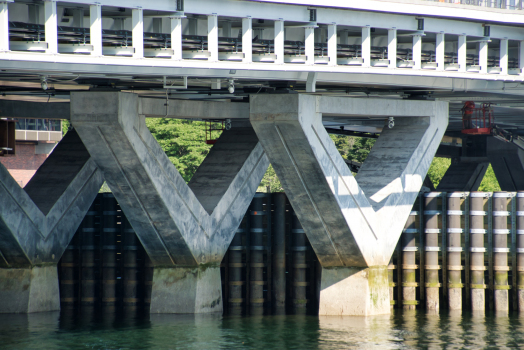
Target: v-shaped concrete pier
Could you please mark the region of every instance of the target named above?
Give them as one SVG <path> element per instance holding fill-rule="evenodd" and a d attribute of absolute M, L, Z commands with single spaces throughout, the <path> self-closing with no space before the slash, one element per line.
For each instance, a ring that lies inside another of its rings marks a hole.
<path fill-rule="evenodd" d="M 74 92 L 71 98 L 71 121 L 102 171 L 106 180 L 155 266 L 151 304 L 151 313 L 201 313 L 222 311 L 220 263 L 269 164 L 263 149 L 251 127 L 236 127 L 223 133 L 193 177 L 189 185 L 185 182 L 146 127 L 144 117 L 138 114 L 138 96 L 130 93 L 88 93 Z"/>
<path fill-rule="evenodd" d="M 4 167 L 0 165 L 0 313 L 20 313 L 59 310 L 60 304 L 57 269 L 57 264 L 103 183 L 103 177 L 75 131 L 69 131 L 38 170 L 23 190 Z"/>
<path fill-rule="evenodd" d="M 320 297 L 320 315 L 370 315 L 390 312 L 387 266 L 447 125 L 448 119 L 448 104 L 440 102 L 342 98 L 295 94 L 297 95 L 251 95 L 250 120 L 323 267 Z M 395 126 L 390 129 L 386 126 L 356 177 L 351 173 L 322 124 L 322 114 L 379 118 L 395 117 Z"/>

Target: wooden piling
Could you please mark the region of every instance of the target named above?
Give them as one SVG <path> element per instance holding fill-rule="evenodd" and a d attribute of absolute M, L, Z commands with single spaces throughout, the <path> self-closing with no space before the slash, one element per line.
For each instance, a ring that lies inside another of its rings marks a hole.
<path fill-rule="evenodd" d="M 274 193 L 273 196 L 274 209 L 273 250 L 272 258 L 273 270 L 273 311 L 277 314 L 285 314 L 286 304 L 286 221 L 286 198 L 285 193 Z"/>
<path fill-rule="evenodd" d="M 447 269 L 448 306 L 450 310 L 462 310 L 462 290 L 463 286 L 462 279 L 462 270 L 465 268 L 462 265 L 462 245 L 461 238 L 463 231 L 461 227 L 461 217 L 464 213 L 461 209 L 461 200 L 466 194 L 461 192 L 448 193 L 447 197 L 447 236 L 448 234 L 447 260 L 442 263 Z"/>
<path fill-rule="evenodd" d="M 250 240 L 250 262 L 249 260 L 250 276 L 249 286 L 250 292 L 250 298 L 249 302 L 250 306 L 250 314 L 255 315 L 259 315 L 264 313 L 264 304 L 265 300 L 264 293 L 264 285 L 267 283 L 264 280 L 264 269 L 266 265 L 264 262 L 264 252 L 266 248 L 264 244 L 264 234 L 266 230 L 264 227 L 264 216 L 268 214 L 268 212 L 264 210 L 264 199 L 267 195 L 263 193 L 256 193 L 253 199 L 250 212 L 251 217 Z"/>
<path fill-rule="evenodd" d="M 416 271 L 419 267 L 416 263 L 416 253 L 418 249 L 415 238 L 418 231 L 416 227 L 416 213 L 412 212 L 407 221 L 401 237 L 402 251 L 402 304 L 404 309 L 411 310 L 416 309 L 416 307 L 419 303 L 416 298 L 416 290 L 418 286 L 416 279 Z"/>
<path fill-rule="evenodd" d="M 440 250 L 438 237 L 440 232 L 438 225 L 438 215 L 442 213 L 438 209 L 438 199 L 442 193 L 432 192 L 424 194 L 425 203 L 424 216 L 425 226 L 424 230 L 425 234 L 425 271 L 426 269 L 425 280 L 426 308 L 429 310 L 439 310 L 440 306 L 439 297 L 439 289 L 441 285 L 439 282 L 439 270 L 441 267 L 439 264 L 439 254 Z"/>
<path fill-rule="evenodd" d="M 507 220 L 511 213 L 507 210 L 508 200 L 511 196 L 511 193 L 503 192 L 495 192 L 493 195 L 493 259 L 494 291 L 494 305 L 496 311 L 509 311 L 509 292 L 510 286 L 508 282 L 508 273 L 509 269 L 508 262 L 508 254 L 510 250 L 508 247 L 508 236 L 510 231 L 507 227 Z"/>
<path fill-rule="evenodd" d="M 518 192 L 516 200 L 517 200 L 516 207 L 517 211 L 516 215 L 517 215 L 516 225 L 517 231 L 517 245 L 516 249 L 517 255 L 517 271 L 513 271 L 517 276 L 518 300 L 518 309 L 520 312 L 524 312 L 524 192 Z"/>
<path fill-rule="evenodd" d="M 486 268 L 484 262 L 484 255 L 486 251 L 484 244 L 485 235 L 487 232 L 484 226 L 484 219 L 487 214 L 484 210 L 484 198 L 486 197 L 485 193 L 479 192 L 471 192 L 470 197 L 470 205 L 471 209 L 469 214 L 470 216 L 470 244 L 471 262 L 470 271 L 471 307 L 473 311 L 485 311 L 486 300 L 485 295 L 486 284 L 484 276 Z"/>

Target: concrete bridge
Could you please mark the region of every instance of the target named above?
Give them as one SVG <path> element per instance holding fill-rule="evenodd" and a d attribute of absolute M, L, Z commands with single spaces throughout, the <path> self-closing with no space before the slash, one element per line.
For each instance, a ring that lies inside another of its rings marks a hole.
<path fill-rule="evenodd" d="M 148 2 L 111 0 L 98 5 L 86 1 L 0 2 L 0 114 L 7 118 L 46 118 L 70 120 L 73 128 L 23 190 L 0 165 L 0 312 L 33 312 L 59 309 L 56 265 L 105 178 L 155 266 L 151 311 L 157 313 L 201 313 L 222 311 L 219 264 L 269 163 L 273 166 L 323 267 L 319 313 L 325 315 L 374 315 L 390 311 L 387 265 L 435 154 L 455 160 L 441 185 L 447 190 L 476 190 L 488 163 L 492 163 L 503 190 L 522 190 L 522 150 L 489 136 L 462 136 L 461 107 L 465 101 L 495 104 L 496 124 L 519 136 L 524 126 L 521 106 L 524 59 L 524 30 L 517 25 L 524 21 L 520 3 L 496 3 L 498 8 L 424 2 L 363 1 L 354 7 L 339 1 L 269 1 L 197 0 Z M 145 117 L 232 121 L 232 128 L 224 132 L 192 179 L 187 185 L 145 126 Z M 354 177 L 327 134 L 381 134 L 358 175 Z"/>

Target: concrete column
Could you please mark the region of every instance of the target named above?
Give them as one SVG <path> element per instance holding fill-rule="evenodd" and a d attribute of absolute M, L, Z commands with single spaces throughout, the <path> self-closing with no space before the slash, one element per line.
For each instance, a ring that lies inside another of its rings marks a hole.
<path fill-rule="evenodd" d="M 144 50 L 143 37 L 144 29 L 143 12 L 143 8 L 132 9 L 132 43 L 134 50 L 133 58 L 144 58 Z"/>
<path fill-rule="evenodd" d="M 276 20 L 274 23 L 274 48 L 276 56 L 276 58 L 275 63 L 279 64 L 283 64 L 284 62 L 284 44 L 285 40 L 284 25 L 284 21 L 282 20 Z"/>
<path fill-rule="evenodd" d="M 218 61 L 218 16 L 215 14 L 208 16 L 208 50 L 210 54 L 209 61 L 214 62 Z"/>
<path fill-rule="evenodd" d="M 8 3 L 6 2 L 0 2 L 0 52 L 5 51 L 9 51 L 9 28 L 8 7 Z"/>
<path fill-rule="evenodd" d="M 91 53 L 92 56 L 102 56 L 102 23 L 101 4 L 95 4 L 90 6 L 90 44 L 93 45 L 93 50 Z"/>
<path fill-rule="evenodd" d="M 102 175 L 74 130 L 68 132 L 23 190 L 5 168 L 0 164 L 0 250 L 0 313 L 21 313 L 60 310 L 60 304 L 57 269 L 57 264 L 103 183 Z"/>
<path fill-rule="evenodd" d="M 488 42 L 486 41 L 483 41 L 479 42 L 479 57 L 480 73 L 487 74 L 488 56 Z"/>
<path fill-rule="evenodd" d="M 251 95 L 250 120 L 322 265 L 319 315 L 368 315 L 390 313 L 388 273 L 387 266 L 394 250 L 447 124 L 447 103 L 438 102 L 406 101 L 393 105 L 377 99 L 364 99 L 338 98 L 296 94 L 292 95 Z M 387 110 L 388 115 L 413 115 L 414 117 L 396 118 L 394 129 L 385 128 L 355 179 L 322 125 L 322 113 L 366 115 L 382 114 Z"/>
<path fill-rule="evenodd" d="M 445 34 L 443 33 L 437 33 L 436 38 L 436 60 L 437 66 L 436 70 L 439 71 L 444 71 L 445 69 L 445 60 L 444 62 L 445 54 Z"/>
<path fill-rule="evenodd" d="M 252 63 L 252 42 L 253 38 L 252 23 L 252 17 L 242 18 L 242 51 L 244 55 L 243 62 L 246 63 Z"/>
<path fill-rule="evenodd" d="M 328 53 L 329 61 L 328 65 L 333 66 L 337 65 L 337 27 L 336 23 L 333 23 L 328 25 Z"/>
<path fill-rule="evenodd" d="M 315 42 L 314 38 L 315 28 L 313 27 L 306 27 L 305 30 L 305 46 L 306 64 L 311 65 L 313 65 L 315 61 Z"/>
<path fill-rule="evenodd" d="M 524 151 L 511 144 L 499 140 L 492 137 L 489 137 L 487 141 L 487 151 L 488 159 L 492 166 L 502 191 L 507 191 L 511 192 L 524 190 Z"/>
<path fill-rule="evenodd" d="M 500 62 L 501 74 L 503 75 L 507 75 L 508 73 L 508 39 L 501 39 L 500 42 Z"/>
<path fill-rule="evenodd" d="M 413 38 L 413 47 L 412 49 L 414 65 L 413 69 L 421 69 L 422 42 L 422 38 L 421 35 L 414 35 Z"/>
<path fill-rule="evenodd" d="M 174 17 L 170 19 L 171 29 L 171 49 L 173 50 L 173 54 L 172 59 L 177 60 L 183 60 L 182 43 L 182 17 Z"/>
<path fill-rule="evenodd" d="M 58 41 L 57 32 L 58 28 L 57 17 L 57 8 L 55 0 L 50 0 L 45 2 L 44 8 L 45 18 L 45 41 L 47 42 L 48 46 L 46 53 L 53 54 L 58 54 Z"/>
<path fill-rule="evenodd" d="M 466 72 L 466 62 L 467 48 L 466 35 L 459 35 L 458 38 L 458 56 L 459 72 Z"/>
<path fill-rule="evenodd" d="M 391 68 L 396 68 L 397 62 L 397 32 L 396 28 L 393 28 L 388 30 L 388 57 L 389 63 L 388 67 Z"/>
<path fill-rule="evenodd" d="M 368 25 L 368 27 L 364 27 L 362 28 L 362 32 L 361 49 L 363 62 L 362 66 L 365 67 L 370 67 L 371 65 L 371 29 Z"/>
<path fill-rule="evenodd" d="M 222 312 L 220 263 L 269 164 L 255 133 L 251 127 L 235 127 L 223 133 L 189 183 L 185 182 L 146 127 L 144 117 L 138 115 L 138 96 L 134 94 L 113 92 L 78 92 L 71 95 L 71 121 L 99 166 L 121 207 L 155 266 L 151 299 L 151 313 L 195 313 Z"/>
<path fill-rule="evenodd" d="M 438 186 L 436 190 L 440 192 L 463 191 L 477 191 L 489 165 L 488 161 L 478 161 L 474 159 L 463 158 L 463 160 L 455 162 L 452 162 Z"/>

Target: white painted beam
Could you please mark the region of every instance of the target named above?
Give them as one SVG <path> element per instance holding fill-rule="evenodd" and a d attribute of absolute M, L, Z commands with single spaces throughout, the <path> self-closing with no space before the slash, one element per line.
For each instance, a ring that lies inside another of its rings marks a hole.
<path fill-rule="evenodd" d="M 436 53 L 435 51 L 437 67 L 436 70 L 439 71 L 443 71 L 445 68 L 445 34 L 441 32 L 442 33 L 437 33 L 436 38 Z"/>
<path fill-rule="evenodd" d="M 466 60 L 467 48 L 466 35 L 459 35 L 458 38 L 458 56 L 459 72 L 466 72 Z"/>
<path fill-rule="evenodd" d="M 314 27 L 306 27 L 305 30 L 305 46 L 306 64 L 311 65 L 313 65 L 315 60 L 314 43 Z"/>
<path fill-rule="evenodd" d="M 389 63 L 388 67 L 394 69 L 396 68 L 397 60 L 397 32 L 396 28 L 393 28 L 388 30 L 388 57 Z"/>
<path fill-rule="evenodd" d="M 102 56 L 102 23 L 101 4 L 94 4 L 90 6 L 90 43 L 93 47 L 93 51 L 91 53 L 92 56 Z"/>
<path fill-rule="evenodd" d="M 501 39 L 500 42 L 500 62 L 501 74 L 503 75 L 507 75 L 508 73 L 508 40 L 506 39 Z"/>
<path fill-rule="evenodd" d="M 6 2 L 0 2 L 0 52 L 5 51 L 9 51 L 9 28 L 8 7 L 8 3 Z"/>
<path fill-rule="evenodd" d="M 337 55 L 338 57 L 337 48 L 337 23 L 333 23 L 328 25 L 328 53 L 329 61 L 328 65 L 333 66 L 337 65 Z"/>
<path fill-rule="evenodd" d="M 58 54 L 58 47 L 57 24 L 57 10 L 56 1 L 51 0 L 49 1 L 45 1 L 44 9 L 45 15 L 45 41 L 47 42 L 48 46 L 46 53 L 51 54 Z"/>
<path fill-rule="evenodd" d="M 218 17 L 215 13 L 207 17 L 208 21 L 208 50 L 210 54 L 209 61 L 214 62 L 218 61 Z"/>
<path fill-rule="evenodd" d="M 182 60 L 182 17 L 174 17 L 170 19 L 171 29 L 171 48 L 174 54 L 173 53 L 172 59 L 178 60 Z"/>
<path fill-rule="evenodd" d="M 414 35 L 413 38 L 413 44 L 412 53 L 413 57 L 414 65 L 413 69 L 421 69 L 422 52 L 422 39 L 421 35 Z"/>
<path fill-rule="evenodd" d="M 134 50 L 133 58 L 143 58 L 144 56 L 143 31 L 144 33 L 143 8 L 132 9 L 132 43 Z"/>
<path fill-rule="evenodd" d="M 522 41 L 519 41 L 519 63 L 520 75 L 523 76 L 524 76 L 524 40 L 520 40 Z"/>
<path fill-rule="evenodd" d="M 363 62 L 362 66 L 365 67 L 370 67 L 371 65 L 371 28 L 368 26 L 362 28 L 362 29 L 361 49 Z"/>
<path fill-rule="evenodd" d="M 276 58 L 275 63 L 280 64 L 284 64 L 284 44 L 285 38 L 284 25 L 284 21 L 282 20 L 276 20 L 278 21 L 274 21 L 274 33 L 275 37 L 274 40 L 274 47 Z"/>
<path fill-rule="evenodd" d="M 244 55 L 243 62 L 246 63 L 252 63 L 252 41 L 253 37 L 252 24 L 252 17 L 247 17 L 242 19 L 242 51 Z"/>
<path fill-rule="evenodd" d="M 479 42 L 479 57 L 480 73 L 487 74 L 488 56 L 488 42 L 486 41 L 483 41 Z"/>

